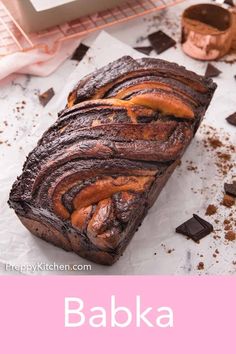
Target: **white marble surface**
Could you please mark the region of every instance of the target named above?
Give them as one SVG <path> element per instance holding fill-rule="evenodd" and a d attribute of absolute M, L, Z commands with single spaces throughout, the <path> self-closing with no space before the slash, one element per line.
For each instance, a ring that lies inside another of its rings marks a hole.
<path fill-rule="evenodd" d="M 236 241 L 232 242 L 225 241 L 223 221 L 231 211 L 235 214 L 235 208 L 230 210 L 219 205 L 222 197 L 223 183 L 230 180 L 236 175 L 235 164 L 236 156 L 232 154 L 233 167 L 225 177 L 218 173 L 215 163 L 216 152 L 207 152 L 203 145 L 207 130 L 206 126 L 199 131 L 183 159 L 182 165 L 176 170 L 129 246 L 121 260 L 111 267 L 105 267 L 92 264 L 92 270 L 88 272 L 77 272 L 76 274 L 229 274 L 236 273 Z M 7 205 L 8 192 L 12 183 L 20 172 L 26 156 L 35 144 L 45 128 L 55 120 L 58 107 L 62 105 L 62 98 L 69 75 L 75 70 L 77 63 L 68 59 L 54 74 L 46 78 L 31 77 L 24 75 L 13 75 L 0 84 L 1 115 L 0 120 L 0 140 L 4 142 L 0 147 L 0 208 L 1 218 L 0 241 L 0 273 L 5 274 L 5 264 L 9 262 L 22 263 L 38 261 L 39 250 L 44 262 L 57 263 L 80 264 L 88 263 L 76 255 L 67 253 L 31 236 L 23 227 Z M 236 111 L 236 64 L 230 65 L 222 62 L 215 65 L 223 72 L 216 80 L 218 87 L 211 106 L 207 113 L 205 124 L 215 127 L 217 136 L 222 140 L 229 139 L 232 145 L 236 147 L 236 129 L 225 122 L 225 116 Z M 186 1 L 185 3 L 161 13 L 127 23 L 108 30 L 113 36 L 132 46 L 149 44 L 146 35 L 160 28 L 179 39 L 179 15 L 185 5 L 194 1 Z M 175 227 L 195 213 L 204 216 L 208 204 L 219 204 L 218 215 L 206 218 L 213 223 L 217 232 L 207 237 L 198 244 L 174 233 Z M 164 53 L 159 57 L 180 63 L 202 75 L 205 71 L 206 63 L 194 61 L 183 54 L 179 46 Z M 78 78 L 89 68 L 94 69 L 98 64 L 99 49 L 105 44 L 98 41 L 95 47 L 80 65 L 77 71 Z M 38 94 L 53 86 L 56 95 L 45 109 L 41 107 L 38 100 Z M 106 48 L 105 60 L 112 59 L 114 55 L 111 48 Z M 190 159 L 198 167 L 198 171 L 188 171 Z M 121 56 L 130 48 L 120 46 Z M 200 261 L 204 262 L 204 270 L 197 270 Z M 90 46 L 95 36 L 85 39 Z M 219 224 L 213 222 L 218 218 Z M 22 100 L 27 105 L 21 105 Z M 220 253 L 215 253 L 216 248 Z M 220 151 L 225 152 L 223 147 Z M 113 45 L 118 46 L 114 41 Z"/>

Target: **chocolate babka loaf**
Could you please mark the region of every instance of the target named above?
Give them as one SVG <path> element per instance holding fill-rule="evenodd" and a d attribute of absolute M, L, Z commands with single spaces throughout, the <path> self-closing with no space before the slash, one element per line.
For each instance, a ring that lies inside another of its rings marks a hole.
<path fill-rule="evenodd" d="M 57 120 L 44 134 L 33 151 L 28 156 L 21 175 L 14 184 L 10 194 L 9 202 L 24 225 L 35 235 L 51 243 L 95 262 L 108 265 L 113 264 L 122 253 L 175 168 L 197 129 L 210 102 L 216 86 L 211 80 L 197 75 L 175 64 L 156 59 L 143 59 L 135 60 L 130 57 L 124 57 L 98 70 L 82 79 L 69 95 L 66 107 L 59 115 Z"/>

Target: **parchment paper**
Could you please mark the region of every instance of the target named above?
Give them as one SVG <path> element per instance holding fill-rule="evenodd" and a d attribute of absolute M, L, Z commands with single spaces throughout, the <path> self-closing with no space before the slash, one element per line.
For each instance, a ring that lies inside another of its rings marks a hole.
<path fill-rule="evenodd" d="M 0 185 L 1 200 L 0 205 L 0 270 L 2 274 L 6 274 L 5 263 L 22 264 L 33 264 L 40 262 L 62 264 L 91 264 L 92 270 L 75 272 L 45 271 L 39 271 L 33 274 L 102 274 L 106 275 L 121 274 L 191 274 L 232 274 L 236 272 L 236 242 L 226 242 L 223 221 L 228 216 L 230 212 L 235 213 L 235 208 L 228 209 L 220 204 L 223 194 L 223 183 L 231 181 L 236 174 L 235 167 L 235 152 L 230 159 L 234 165 L 231 170 L 224 178 L 218 172 L 215 160 L 216 152 L 208 151 L 204 145 L 204 141 L 207 137 L 208 125 L 214 127 L 216 131 L 210 129 L 210 135 L 216 134 L 223 141 L 228 140 L 227 144 L 236 145 L 236 139 L 235 128 L 226 123 L 225 117 L 236 110 L 236 83 L 233 76 L 233 68 L 236 74 L 236 67 L 221 63 L 217 63 L 218 68 L 224 73 L 216 80 L 218 88 L 206 116 L 203 126 L 199 131 L 185 154 L 181 165 L 175 171 L 153 207 L 149 212 L 142 225 L 119 261 L 111 267 L 100 266 L 89 262 L 72 253 L 68 253 L 34 237 L 23 227 L 13 212 L 7 205 L 8 194 L 12 183 L 21 170 L 23 161 L 28 152 L 34 147 L 39 137 L 52 122 L 43 116 L 36 128 L 32 131 L 30 123 L 22 126 L 16 124 L 16 128 L 24 132 L 26 138 L 9 150 L 0 161 L 1 180 Z M 136 58 L 145 56 L 102 31 L 92 46 L 66 83 L 63 92 L 53 104 L 56 120 L 56 112 L 64 107 L 66 98 L 69 91 L 79 79 L 88 73 L 124 55 L 131 55 Z M 197 244 L 181 235 L 175 233 L 175 228 L 181 223 L 191 217 L 194 212 L 212 222 L 217 231 L 203 239 Z M 177 62 L 203 75 L 207 64 L 195 61 L 185 56 L 179 48 L 172 48 L 158 57 Z M 204 215 L 208 204 L 215 204 L 218 208 L 217 215 L 209 217 Z M 199 261 L 204 263 L 204 269 L 198 270 Z M 19 154 L 19 143 L 23 147 Z M 218 252 L 213 257 L 216 248 Z M 219 220 L 217 225 L 215 219 Z"/>

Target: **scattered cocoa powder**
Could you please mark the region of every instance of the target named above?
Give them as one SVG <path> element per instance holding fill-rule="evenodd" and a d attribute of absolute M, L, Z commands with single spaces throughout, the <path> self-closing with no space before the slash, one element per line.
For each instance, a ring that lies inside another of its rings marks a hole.
<path fill-rule="evenodd" d="M 231 159 L 231 155 L 227 153 L 224 153 L 218 152 L 217 155 L 219 158 L 225 161 L 230 161 Z"/>
<path fill-rule="evenodd" d="M 188 166 L 187 169 L 189 171 L 197 171 L 197 166 Z"/>
<path fill-rule="evenodd" d="M 212 237 L 216 240 L 220 239 L 221 237 L 217 235 L 215 235 Z"/>
<path fill-rule="evenodd" d="M 215 149 L 216 149 L 223 146 L 222 142 L 217 138 L 208 138 L 208 141 L 211 147 Z"/>

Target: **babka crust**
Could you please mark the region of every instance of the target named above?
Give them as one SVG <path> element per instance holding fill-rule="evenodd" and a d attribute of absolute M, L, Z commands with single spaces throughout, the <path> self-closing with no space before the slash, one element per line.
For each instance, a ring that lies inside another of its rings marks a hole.
<path fill-rule="evenodd" d="M 35 148 L 28 156 L 21 175 L 13 185 L 10 195 L 9 203 L 25 226 L 35 235 L 57 246 L 100 264 L 111 265 L 120 257 L 173 171 L 190 142 L 199 125 L 210 102 L 216 86 L 210 79 L 206 79 L 175 64 L 156 59 L 143 59 L 135 60 L 130 57 L 124 57 L 87 76 L 79 82 L 69 95 L 66 107 L 59 115 L 57 121 L 45 132 Z"/>

